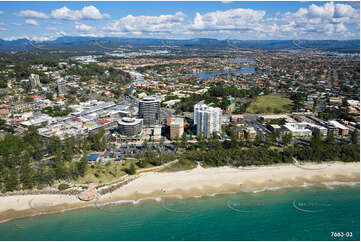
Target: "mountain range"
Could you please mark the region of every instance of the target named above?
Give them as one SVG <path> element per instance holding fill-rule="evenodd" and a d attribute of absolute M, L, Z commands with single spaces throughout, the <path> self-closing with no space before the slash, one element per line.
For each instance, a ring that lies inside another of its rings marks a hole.
<path fill-rule="evenodd" d="M 107 51 L 118 48 L 133 48 L 137 49 L 142 48 L 176 48 L 180 49 L 185 48 L 216 49 L 232 48 L 249 49 L 264 49 L 268 50 L 287 49 L 316 49 L 332 51 L 353 52 L 359 52 L 360 48 L 360 39 L 352 40 L 221 40 L 205 38 L 182 40 L 174 40 L 142 38 L 128 38 L 106 37 L 99 38 L 89 37 L 80 37 L 64 36 L 51 41 L 31 41 L 27 39 L 20 39 L 9 41 L 0 39 L 0 52 L 21 51 L 43 50 L 94 51 Z"/>

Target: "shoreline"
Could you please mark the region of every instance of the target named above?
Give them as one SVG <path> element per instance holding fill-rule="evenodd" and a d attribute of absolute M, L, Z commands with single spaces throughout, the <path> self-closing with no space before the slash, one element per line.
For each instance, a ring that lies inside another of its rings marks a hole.
<path fill-rule="evenodd" d="M 81 201 L 74 195 L 17 195 L 0 197 L 0 223 L 4 223 L 14 219 L 46 214 L 59 213 L 82 208 L 88 208 L 100 206 L 106 206 L 106 204 L 115 204 L 130 203 L 137 204 L 143 201 L 150 200 L 160 201 L 166 197 L 173 198 L 181 198 L 211 196 L 241 192 L 257 192 L 278 190 L 286 188 L 322 185 L 326 186 L 341 185 L 359 185 L 360 179 L 360 162 L 347 163 L 339 162 L 329 162 L 320 164 L 310 163 L 304 163 L 302 168 L 293 164 L 280 164 L 268 166 L 255 166 L 238 168 L 228 167 L 204 168 L 199 166 L 191 170 L 172 172 L 153 172 L 143 173 L 136 179 L 110 193 L 104 194 L 98 199 L 86 202 Z"/>

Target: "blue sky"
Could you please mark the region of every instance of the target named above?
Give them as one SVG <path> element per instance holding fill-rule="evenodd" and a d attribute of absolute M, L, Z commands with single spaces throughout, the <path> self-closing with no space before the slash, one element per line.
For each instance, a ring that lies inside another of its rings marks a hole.
<path fill-rule="evenodd" d="M 0 38 L 11 40 L 22 38 L 26 38 L 39 41 L 55 39 L 61 36 L 85 36 L 102 37 L 106 36 L 123 37 L 142 37 L 178 39 L 201 38 L 234 39 L 254 40 L 281 39 L 358 39 L 360 35 L 360 11 L 359 2 L 239 2 L 235 1 L 231 2 L 103 2 L 0 2 Z"/>

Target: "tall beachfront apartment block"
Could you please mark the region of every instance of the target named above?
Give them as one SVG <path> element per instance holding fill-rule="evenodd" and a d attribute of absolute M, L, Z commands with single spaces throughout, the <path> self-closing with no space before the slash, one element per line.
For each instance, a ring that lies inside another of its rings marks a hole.
<path fill-rule="evenodd" d="M 184 132 L 184 119 L 179 117 L 175 117 L 173 118 L 172 118 L 169 127 L 170 125 L 170 139 L 174 139 L 182 137 L 182 136 Z"/>
<path fill-rule="evenodd" d="M 209 106 L 205 104 L 203 99 L 202 101 L 201 101 L 194 105 L 194 107 L 193 120 L 195 125 L 197 124 L 198 116 L 200 110 L 205 109 Z"/>
<path fill-rule="evenodd" d="M 143 120 L 143 125 L 146 127 L 153 127 L 158 124 L 159 124 L 160 120 L 160 104 L 159 99 L 153 96 L 149 96 L 142 99 L 139 103 L 139 110 L 138 117 Z"/>
<path fill-rule="evenodd" d="M 201 101 L 194 106 L 194 122 L 197 126 L 197 136 L 199 136 L 202 132 L 202 134 L 204 138 L 208 138 L 212 137 L 213 133 L 215 132 L 219 135 L 221 130 L 222 110 L 219 108 L 217 108 L 209 106 L 204 103 L 204 101 Z"/>

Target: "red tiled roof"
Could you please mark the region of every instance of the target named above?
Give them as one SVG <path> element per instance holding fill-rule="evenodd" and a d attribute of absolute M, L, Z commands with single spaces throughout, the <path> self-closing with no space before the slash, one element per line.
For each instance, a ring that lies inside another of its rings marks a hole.
<path fill-rule="evenodd" d="M 102 120 L 99 120 L 98 123 L 103 124 L 109 123 L 109 120 L 104 120 L 106 119 Z"/>
<path fill-rule="evenodd" d="M 56 100 L 57 101 L 62 101 L 66 99 L 64 96 L 59 96 L 61 97 L 57 97 Z"/>

